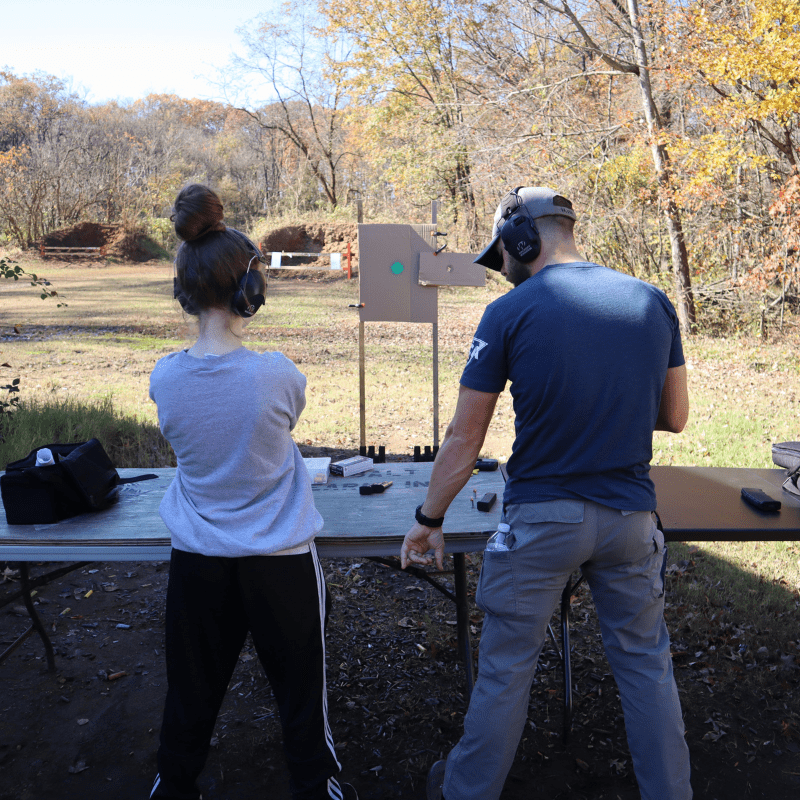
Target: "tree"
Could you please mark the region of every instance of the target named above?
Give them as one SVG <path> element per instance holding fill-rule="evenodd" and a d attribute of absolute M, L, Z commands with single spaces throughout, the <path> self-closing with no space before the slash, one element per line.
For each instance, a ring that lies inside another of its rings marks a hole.
<path fill-rule="evenodd" d="M 647 28 L 640 13 L 638 0 L 626 0 L 625 6 L 614 0 L 608 4 L 602 2 L 586 7 L 580 6 L 584 13 L 580 14 L 565 0 L 558 3 L 541 0 L 520 0 L 522 5 L 534 11 L 539 6 L 568 20 L 576 37 L 562 38 L 564 45 L 584 55 L 588 68 L 594 60 L 601 62 L 615 74 L 637 79 L 640 98 L 640 105 L 659 189 L 659 196 L 670 241 L 676 292 L 676 305 L 681 328 L 686 333 L 691 331 L 696 321 L 696 315 L 686 243 L 681 212 L 676 201 L 675 180 L 663 134 L 664 120 L 657 104 L 653 86 L 647 35 L 656 35 L 659 31 L 659 19 L 653 15 L 646 18 Z"/>
<path fill-rule="evenodd" d="M 342 71 L 336 66 L 335 53 L 339 44 L 335 37 L 320 35 L 308 6 L 286 3 L 282 8 L 282 23 L 272 21 L 273 15 L 263 15 L 239 32 L 245 47 L 245 54 L 234 58 L 229 73 L 232 77 L 228 88 L 236 93 L 234 104 L 265 131 L 277 133 L 295 148 L 304 168 L 313 175 L 327 204 L 334 209 L 341 201 L 340 176 L 342 162 L 352 154 L 347 150 L 343 115 L 345 103 Z M 260 100 L 251 98 L 252 91 Z"/>
<path fill-rule="evenodd" d="M 702 102 L 703 111 L 709 119 L 730 129 L 752 128 L 777 157 L 785 161 L 784 174 L 798 168 L 799 151 L 798 124 L 800 120 L 800 70 L 797 65 L 800 48 L 800 5 L 794 0 L 749 0 L 745 2 L 698 2 L 685 13 L 685 54 L 687 62 L 714 92 L 712 102 Z"/>
<path fill-rule="evenodd" d="M 471 137 L 476 189 L 491 197 L 489 218 L 497 201 L 498 187 L 512 187 L 523 183 L 557 186 L 565 194 L 578 200 L 582 211 L 578 235 L 583 237 L 582 247 L 603 262 L 638 275 L 662 270 L 662 239 L 654 212 L 658 205 L 657 189 L 653 189 L 653 172 L 639 122 L 643 120 L 634 83 L 624 74 L 587 55 L 569 19 L 539 4 L 518 3 L 511 12 L 507 6 L 495 6 L 463 29 L 469 55 L 474 95 Z M 592 27 L 612 41 L 616 29 L 595 9 Z"/>
<path fill-rule="evenodd" d="M 735 280 L 761 266 L 774 255 L 773 221 L 767 209 L 781 186 L 797 170 L 800 141 L 800 83 L 796 57 L 800 43 L 800 5 L 786 0 L 751 0 L 739 2 L 705 0 L 674 11 L 676 38 L 671 54 L 671 72 L 680 83 L 687 106 L 682 140 L 673 152 L 682 152 L 685 175 L 682 193 L 686 204 L 705 209 L 708 219 L 705 239 L 716 239 L 716 258 L 729 264 L 730 276 Z"/>
<path fill-rule="evenodd" d="M 470 66 L 462 33 L 467 21 L 480 11 L 475 3 L 468 0 L 424 0 L 398 3 L 394 0 L 335 0 L 319 5 L 331 34 L 345 35 L 353 50 L 341 63 L 349 78 L 348 84 L 359 124 L 369 143 L 371 161 L 386 164 L 386 178 L 416 203 L 425 207 L 432 198 L 445 196 L 455 217 L 463 213 L 470 238 L 474 240 L 477 229 L 477 206 L 474 192 L 468 104 L 476 97 L 469 76 Z"/>
<path fill-rule="evenodd" d="M 73 179 L 77 152 L 68 141 L 81 105 L 77 97 L 68 91 L 63 81 L 41 74 L 19 78 L 3 71 L 0 75 L 0 217 L 15 240 L 22 246 L 30 246 L 53 224 L 74 217 L 86 202 L 86 195 Z"/>
<path fill-rule="evenodd" d="M 800 294 L 800 173 L 795 172 L 778 191 L 776 200 L 768 210 L 774 223 L 774 236 L 776 244 L 772 253 L 759 268 L 753 271 L 753 276 L 762 291 L 766 291 L 767 287 L 777 283 L 781 286 L 780 298 L 782 312 L 787 293 L 791 292 L 796 300 Z"/>

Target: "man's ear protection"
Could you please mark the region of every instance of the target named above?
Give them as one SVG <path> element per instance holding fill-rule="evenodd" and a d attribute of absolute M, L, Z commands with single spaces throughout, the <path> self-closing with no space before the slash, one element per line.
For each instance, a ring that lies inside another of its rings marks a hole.
<path fill-rule="evenodd" d="M 516 199 L 516 206 L 510 207 L 506 213 L 505 220 L 499 230 L 500 236 L 505 248 L 514 258 L 523 263 L 530 263 L 538 257 L 541 251 L 541 240 L 536 226 L 518 194 L 519 186 L 511 193 Z"/>

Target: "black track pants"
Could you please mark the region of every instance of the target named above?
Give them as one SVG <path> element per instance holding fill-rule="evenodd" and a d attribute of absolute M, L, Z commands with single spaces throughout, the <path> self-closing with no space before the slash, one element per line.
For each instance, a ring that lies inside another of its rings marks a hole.
<path fill-rule="evenodd" d="M 299 555 L 232 558 L 212 557 L 172 550 L 166 610 L 166 649 L 168 688 L 158 754 L 158 774 L 151 798 L 197 800 L 196 780 L 204 766 L 216 718 L 248 631 L 252 638 L 276 699 L 282 726 L 284 750 L 290 774 L 294 799 L 341 798 L 341 789 L 333 776 L 340 772 L 327 719 L 324 628 L 329 598 L 313 543 L 311 552 Z"/>

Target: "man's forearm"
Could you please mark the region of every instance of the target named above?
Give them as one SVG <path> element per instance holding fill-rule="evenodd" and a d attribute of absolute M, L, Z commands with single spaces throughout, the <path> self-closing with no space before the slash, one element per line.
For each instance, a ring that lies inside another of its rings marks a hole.
<path fill-rule="evenodd" d="M 451 502 L 466 484 L 471 475 L 484 440 L 476 441 L 466 440 L 455 433 L 446 437 L 436 457 L 427 494 L 421 511 L 427 516 L 433 518 L 444 516 Z"/>
<path fill-rule="evenodd" d="M 492 417 L 499 393 L 485 393 L 469 389 L 462 385 L 459 390 L 459 396 L 454 417 L 449 425 L 442 445 L 437 454 L 433 468 L 429 488 L 421 512 L 429 518 L 434 519 L 444 516 L 450 504 L 469 479 L 484 441 Z"/>

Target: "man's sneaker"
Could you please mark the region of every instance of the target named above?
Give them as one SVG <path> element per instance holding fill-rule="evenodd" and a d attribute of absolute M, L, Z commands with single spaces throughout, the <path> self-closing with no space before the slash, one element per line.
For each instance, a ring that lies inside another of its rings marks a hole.
<path fill-rule="evenodd" d="M 426 800 L 442 800 L 446 761 L 440 760 L 433 764 L 428 773 L 426 788 Z"/>

